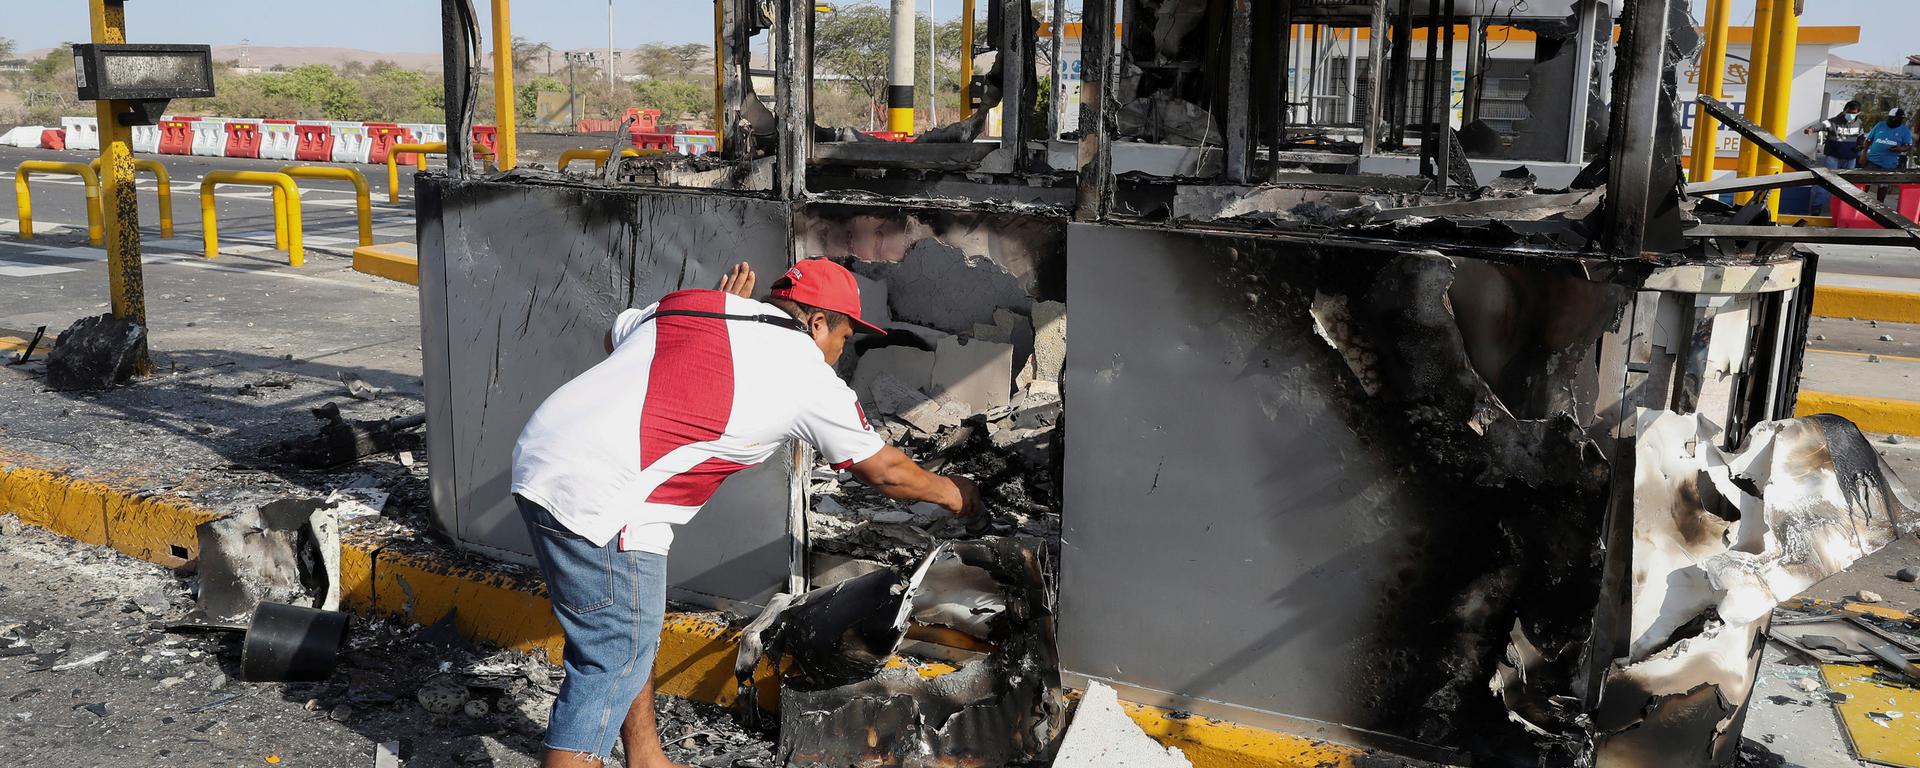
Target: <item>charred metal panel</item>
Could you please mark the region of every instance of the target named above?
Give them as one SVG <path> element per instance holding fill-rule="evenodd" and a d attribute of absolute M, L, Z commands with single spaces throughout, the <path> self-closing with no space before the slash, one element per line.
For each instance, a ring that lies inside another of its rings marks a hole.
<path fill-rule="evenodd" d="M 449 183 L 442 177 L 423 176 L 422 237 L 423 350 L 428 354 L 427 393 L 436 521 L 466 547 L 529 561 L 525 531 L 509 495 L 512 445 L 533 410 L 557 387 L 605 357 L 604 335 L 621 309 L 645 305 L 675 289 L 713 286 L 726 266 L 746 260 L 762 275 L 782 273 L 788 262 L 789 218 L 785 204 L 761 199 L 630 188 L 612 190 L 526 183 Z M 783 585 L 789 570 L 789 533 L 784 522 L 789 505 L 790 473 L 785 458 L 733 476 L 676 540 L 668 576 L 678 598 L 703 602 L 760 602 Z"/>
<path fill-rule="evenodd" d="M 1603 525 L 1611 471 L 1590 435 L 1596 371 L 1595 341 L 1623 318 L 1630 288 L 1585 278 L 1577 258 L 1494 264 L 1410 248 L 1249 239 L 1077 224 L 1068 231 L 1068 302 L 1075 314 L 1066 381 L 1073 426 L 1066 450 L 1060 637 L 1064 669 L 1132 687 L 1361 729 L 1347 738 L 1393 745 L 1400 740 L 1477 754 L 1536 754 L 1540 747 L 1488 690 L 1515 637 L 1533 656 L 1520 697 L 1541 700 L 1573 688 L 1600 594 Z M 1584 734 L 1565 710 L 1533 724 L 1571 753 Z"/>

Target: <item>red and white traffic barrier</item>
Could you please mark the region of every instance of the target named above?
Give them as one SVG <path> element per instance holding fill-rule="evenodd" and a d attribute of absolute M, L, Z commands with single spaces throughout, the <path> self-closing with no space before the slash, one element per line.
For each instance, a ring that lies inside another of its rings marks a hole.
<path fill-rule="evenodd" d="M 61 117 L 61 127 L 64 132 L 65 148 L 76 150 L 96 150 L 100 149 L 97 117 Z"/>
<path fill-rule="evenodd" d="M 328 124 L 332 127 L 333 145 L 330 159 L 335 162 L 369 163 L 371 149 L 367 126 L 363 123 L 334 121 Z"/>
<path fill-rule="evenodd" d="M 219 157 L 225 156 L 228 136 L 225 125 L 229 119 L 207 117 L 195 121 L 192 130 L 191 154 L 196 156 Z"/>
<path fill-rule="evenodd" d="M 295 161 L 299 140 L 294 121 L 278 120 L 268 120 L 261 123 L 259 127 L 260 138 L 258 158 Z"/>

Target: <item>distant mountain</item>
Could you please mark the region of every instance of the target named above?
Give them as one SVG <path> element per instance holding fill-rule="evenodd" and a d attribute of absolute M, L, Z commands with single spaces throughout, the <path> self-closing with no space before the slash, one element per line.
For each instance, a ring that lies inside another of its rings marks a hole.
<path fill-rule="evenodd" d="M 216 61 L 239 61 L 248 66 L 270 69 L 277 66 L 290 68 L 308 64 L 324 64 L 339 66 L 356 61 L 369 64 L 382 60 L 391 61 L 402 67 L 421 70 L 438 70 L 441 65 L 441 53 L 397 52 L 382 52 L 351 48 L 214 45 L 213 56 Z M 53 49 L 39 49 L 21 52 L 21 56 L 31 59 L 42 58 Z"/>
<path fill-rule="evenodd" d="M 1828 72 L 1830 76 L 1836 75 L 1867 76 L 1879 74 L 1888 74 L 1897 75 L 1902 74 L 1902 69 L 1898 66 L 1889 66 L 1877 65 L 1841 57 L 1830 53 L 1827 58 Z"/>

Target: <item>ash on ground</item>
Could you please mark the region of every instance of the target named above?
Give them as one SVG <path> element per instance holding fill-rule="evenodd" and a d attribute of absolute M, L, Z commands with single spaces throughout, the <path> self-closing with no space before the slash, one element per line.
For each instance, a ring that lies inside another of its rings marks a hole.
<path fill-rule="evenodd" d="M 1038 539 L 1057 555 L 1061 526 L 1058 467 L 1062 413 L 1058 396 L 1032 392 L 1015 398 L 1014 403 L 928 434 L 893 416 L 881 416 L 874 427 L 929 471 L 961 475 L 976 482 L 992 522 L 987 533 Z M 904 566 L 926 554 L 934 539 L 964 537 L 966 527 L 945 510 L 933 504 L 896 502 L 853 479 L 849 472 L 816 468 L 809 479 L 810 504 L 809 531 L 813 551 Z"/>
<path fill-rule="evenodd" d="M 240 679 L 241 633 L 219 631 L 168 631 L 165 627 L 194 604 L 195 577 L 186 569 L 178 572 L 29 526 L 10 516 L 0 516 L 0 709 L 0 751 L 35 765 L 119 763 L 162 765 L 260 764 L 268 756 L 306 765 L 371 765 L 382 745 L 393 745 L 407 766 L 536 766 L 548 715 L 563 672 L 543 657 L 464 640 L 446 624 L 424 626 L 355 618 L 332 677 L 320 682 L 258 683 Z M 670 758 L 706 768 L 772 765 L 772 744 L 741 730 L 720 707 L 661 696 L 656 703 Z"/>

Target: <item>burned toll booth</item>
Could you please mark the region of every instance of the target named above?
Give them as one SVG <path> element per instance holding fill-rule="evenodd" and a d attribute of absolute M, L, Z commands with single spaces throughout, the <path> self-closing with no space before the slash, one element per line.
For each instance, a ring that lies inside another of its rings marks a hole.
<path fill-rule="evenodd" d="M 419 179 L 420 277 L 435 521 L 466 548 L 512 560 L 530 559 L 507 489 L 513 439 L 544 396 L 603 356 L 602 334 L 616 313 L 683 287 L 709 287 L 737 260 L 767 276 L 814 255 L 847 262 L 889 335 L 861 340 L 843 365 L 878 427 L 926 462 L 972 473 L 996 509 L 996 528 L 975 544 L 915 509 L 889 507 L 815 464 L 805 447 L 732 479 L 675 540 L 672 598 L 752 616 L 769 644 L 844 596 L 866 594 L 856 648 L 809 649 L 812 668 L 870 672 L 908 636 L 920 652 L 963 659 L 1022 649 L 971 677 L 986 698 L 1020 674 L 1019 710 L 981 719 L 964 697 L 919 702 L 908 686 L 822 677 L 783 693 L 786 755 L 832 763 L 839 738 L 879 764 L 912 765 L 958 750 L 987 765 L 1045 758 L 1058 741 L 1060 688 L 1105 682 L 1129 700 L 1422 761 L 1477 764 L 1724 765 L 1732 761 L 1771 606 L 1898 536 L 1920 511 L 1849 424 L 1834 417 L 1791 418 L 1817 263 L 1758 208 L 1685 192 L 1674 76 L 1698 45 L 1681 0 L 1505 4 L 1468 0 L 1125 0 L 1082 4 L 989 0 L 965 44 L 976 70 L 960 120 L 893 143 L 814 119 L 813 3 L 722 1 L 717 8 L 719 153 L 704 157 L 618 157 L 602 171 L 476 170 L 464 161 Z M 470 120 L 476 24 L 467 1 L 444 0 L 450 127 Z M 1912 238 L 1914 226 L 1715 104 L 1720 120 L 1894 229 L 1875 238 Z M 1534 65 L 1493 98 L 1483 49 L 1494 26 L 1534 35 Z M 757 91 L 748 50 L 771 42 L 771 93 Z M 872 729 L 848 723 L 893 723 L 904 736 L 876 758 Z M 449 131 L 452 157 L 470 158 L 460 129 Z M 988 574 L 1032 581 L 997 592 Z"/>

